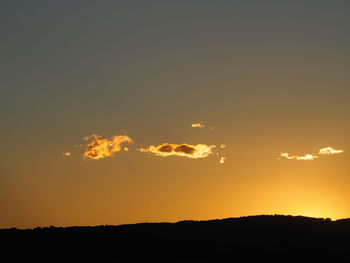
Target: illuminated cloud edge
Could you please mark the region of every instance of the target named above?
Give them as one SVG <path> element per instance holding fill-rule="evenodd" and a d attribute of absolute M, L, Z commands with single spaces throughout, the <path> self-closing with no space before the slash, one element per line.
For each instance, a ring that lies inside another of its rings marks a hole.
<path fill-rule="evenodd" d="M 164 143 L 158 146 L 152 145 L 147 148 L 142 148 L 138 151 L 143 152 L 155 154 L 155 155 L 164 157 L 171 156 L 175 156 L 186 157 L 196 159 L 201 158 L 205 158 L 212 154 L 212 149 L 215 148 L 215 145 L 210 145 L 202 144 L 192 145 L 184 143 L 182 144 L 176 144 Z"/>
<path fill-rule="evenodd" d="M 134 142 L 129 136 L 123 135 L 117 135 L 113 136 L 109 139 L 102 139 L 102 136 L 96 135 L 97 134 L 93 134 L 90 136 L 84 137 L 83 139 L 90 142 L 86 144 L 85 149 L 83 156 L 88 159 L 97 160 L 111 156 L 116 152 L 118 152 L 122 150 L 121 145 L 123 143 L 134 143 Z M 128 148 L 124 148 L 124 150 L 128 151 Z"/>
<path fill-rule="evenodd" d="M 306 154 L 302 156 L 292 156 L 285 152 L 280 154 L 280 156 L 278 159 L 297 160 L 314 160 L 319 158 L 319 156 L 327 156 L 337 154 L 344 152 L 344 150 L 337 150 L 331 147 L 325 147 L 320 149 L 317 155 L 310 154 Z"/>

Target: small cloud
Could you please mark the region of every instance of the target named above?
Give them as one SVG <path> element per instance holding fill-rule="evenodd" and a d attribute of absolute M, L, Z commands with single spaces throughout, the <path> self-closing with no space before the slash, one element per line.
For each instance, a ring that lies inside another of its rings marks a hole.
<path fill-rule="evenodd" d="M 318 156 L 311 154 L 307 154 L 303 156 L 296 156 L 296 159 L 299 160 L 313 160 L 318 158 Z"/>
<path fill-rule="evenodd" d="M 227 158 L 225 157 L 221 157 L 221 158 L 219 162 L 220 164 L 224 164 L 224 163 Z"/>
<path fill-rule="evenodd" d="M 146 152 L 154 154 L 158 156 L 166 157 L 167 156 L 178 156 L 191 158 L 195 159 L 208 157 L 212 153 L 212 149 L 215 148 L 215 145 L 208 145 L 204 144 L 190 145 L 185 143 L 181 144 L 177 144 L 163 143 L 163 144 L 156 146 L 152 145 L 147 148 L 142 148 L 138 150 L 141 152 Z"/>
<path fill-rule="evenodd" d="M 71 157 L 71 153 L 69 152 L 63 152 L 62 155 L 66 157 Z"/>
<path fill-rule="evenodd" d="M 134 141 L 129 137 L 125 135 L 116 135 L 111 137 L 111 139 L 102 139 L 102 137 L 98 135 L 94 134 L 90 135 L 92 136 L 83 137 L 83 139 L 87 141 L 91 140 L 86 146 L 84 154 L 84 158 L 87 158 L 96 160 L 107 157 L 111 156 L 116 152 L 122 151 L 121 144 L 125 142 L 130 143 L 134 143 Z"/>
<path fill-rule="evenodd" d="M 345 151 L 343 150 L 338 150 L 334 149 L 331 147 L 326 147 L 319 150 L 319 155 L 331 155 L 341 153 Z"/>
<path fill-rule="evenodd" d="M 298 160 L 312 160 L 317 159 L 320 157 L 318 156 L 327 155 L 325 156 L 341 153 L 345 151 L 343 150 L 338 150 L 334 149 L 331 147 L 327 147 L 320 149 L 317 155 L 310 154 L 306 154 L 303 156 L 291 156 L 287 153 L 281 153 L 279 159 Z"/>
<path fill-rule="evenodd" d="M 200 122 L 196 123 L 192 123 L 191 126 L 193 128 L 203 128 L 206 126 L 202 123 L 204 122 Z"/>
<path fill-rule="evenodd" d="M 221 144 L 220 147 L 220 148 L 224 149 L 222 148 L 226 148 L 226 145 L 225 144 Z"/>
<path fill-rule="evenodd" d="M 318 158 L 318 156 L 316 155 L 310 154 L 306 154 L 303 156 L 291 156 L 287 153 L 281 153 L 279 158 L 277 159 L 281 159 L 285 158 L 283 159 L 294 160 L 313 160 Z"/>

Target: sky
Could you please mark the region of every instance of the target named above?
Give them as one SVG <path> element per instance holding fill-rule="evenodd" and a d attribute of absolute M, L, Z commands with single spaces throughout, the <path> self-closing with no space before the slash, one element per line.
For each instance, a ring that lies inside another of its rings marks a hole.
<path fill-rule="evenodd" d="M 192 0 L 160 1 L 72 1 L 2 0 L 0 6 L 0 228 L 29 228 L 39 226 L 110 225 L 143 222 L 172 222 L 191 219 L 201 220 L 263 214 L 301 215 L 336 219 L 350 217 L 350 152 L 350 88 L 350 33 L 349 1 L 252 1 L 198 1 Z"/>

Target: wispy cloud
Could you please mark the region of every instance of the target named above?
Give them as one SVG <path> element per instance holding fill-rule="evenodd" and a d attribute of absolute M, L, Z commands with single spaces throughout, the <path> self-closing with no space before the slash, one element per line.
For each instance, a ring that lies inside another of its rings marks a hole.
<path fill-rule="evenodd" d="M 192 123 L 191 126 L 193 128 L 203 128 L 206 126 L 202 123 L 204 122 L 199 122 L 195 123 Z"/>
<path fill-rule="evenodd" d="M 225 157 L 221 157 L 219 162 L 220 164 L 224 164 L 224 163 L 227 158 Z"/>
<path fill-rule="evenodd" d="M 156 146 L 152 145 L 147 148 L 142 148 L 138 151 L 150 153 L 160 156 L 164 157 L 169 156 L 178 156 L 192 158 L 196 159 L 199 158 L 203 158 L 208 157 L 211 153 L 212 155 L 212 149 L 215 148 L 215 145 L 210 145 L 202 144 L 192 145 L 184 143 L 182 144 L 177 144 L 163 143 L 163 144 Z"/>
<path fill-rule="evenodd" d="M 282 153 L 281 152 L 279 160 L 280 159 L 284 159 L 282 158 L 286 159 L 291 160 L 313 160 L 318 158 L 318 156 L 316 155 L 310 154 L 306 154 L 302 156 L 291 156 L 287 153 Z"/>
<path fill-rule="evenodd" d="M 326 147 L 319 150 L 319 155 L 331 155 L 341 153 L 345 151 L 343 150 L 338 150 L 334 149 L 331 147 Z"/>
<path fill-rule="evenodd" d="M 285 153 L 281 153 L 279 158 L 278 159 L 298 160 L 314 160 L 319 158 L 319 156 L 325 156 L 341 153 L 345 151 L 343 150 L 338 150 L 334 149 L 331 147 L 326 147 L 321 149 L 320 149 L 317 155 L 311 154 L 306 154 L 302 156 L 293 155 L 289 155 L 289 153 L 283 152 Z"/>
<path fill-rule="evenodd" d="M 134 143 L 134 141 L 129 137 L 125 135 L 117 135 L 113 136 L 109 139 L 102 139 L 102 136 L 96 135 L 97 134 L 93 134 L 90 136 L 84 137 L 83 139 L 90 142 L 86 144 L 84 155 L 84 159 L 85 158 L 96 160 L 111 156 L 116 152 L 122 151 L 121 144 L 125 142 L 130 143 Z"/>
<path fill-rule="evenodd" d="M 63 152 L 62 155 L 66 157 L 71 157 L 71 153 L 69 152 Z"/>

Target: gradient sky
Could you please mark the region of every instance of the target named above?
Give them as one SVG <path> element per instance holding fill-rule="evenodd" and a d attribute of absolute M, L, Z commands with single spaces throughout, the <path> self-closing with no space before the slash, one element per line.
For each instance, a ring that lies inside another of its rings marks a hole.
<path fill-rule="evenodd" d="M 118 224 L 151 221 L 175 221 L 187 219 L 208 219 L 263 214 L 286 214 L 338 218 L 350 217 L 350 102 L 350 32 L 349 1 L 189 1 L 99 1 L 85 0 L 33 1 L 2 0 L 0 4 L 0 170 L 0 227 L 19 227 Z M 73 145 L 85 143 L 82 137 L 97 134 L 107 138 L 120 133 L 131 137 L 135 143 L 128 145 L 129 151 L 116 152 L 113 156 L 98 160 L 82 159 L 84 149 Z M 164 143 L 226 145 L 225 149 L 215 148 L 215 153 L 206 158 L 194 159 L 176 156 L 162 157 L 138 151 L 151 145 L 159 145 Z M 343 149 L 344 153 L 319 158 L 313 161 L 279 160 L 280 152 L 287 152 L 293 155 L 317 154 L 318 150 L 327 146 Z M 205 128 L 191 128 L 191 123 L 204 122 Z M 227 158 L 224 164 L 218 163 L 221 155 Z M 71 157 L 62 156 L 67 151 L 72 153 Z"/>

